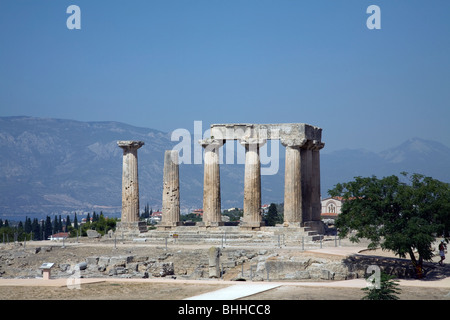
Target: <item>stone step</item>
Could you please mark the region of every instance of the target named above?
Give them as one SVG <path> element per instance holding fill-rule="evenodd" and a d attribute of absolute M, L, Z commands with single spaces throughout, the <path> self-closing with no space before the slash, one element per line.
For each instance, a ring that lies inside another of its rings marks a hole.
<path fill-rule="evenodd" d="M 223 242 L 230 243 L 253 243 L 251 244 L 260 243 L 275 243 L 279 241 L 300 243 L 303 241 L 308 242 L 320 240 L 321 236 L 316 234 L 315 232 L 283 233 L 252 233 L 209 233 L 181 232 L 177 233 L 165 231 L 158 231 L 154 232 L 149 232 L 139 235 L 139 239 L 146 239 L 142 241 L 150 242 L 154 241 L 163 242 L 167 239 L 171 241 L 178 241 L 181 243 L 197 242 L 198 243 L 208 243 L 212 242 L 219 243 Z M 175 234 L 179 235 L 175 238 L 172 236 Z"/>

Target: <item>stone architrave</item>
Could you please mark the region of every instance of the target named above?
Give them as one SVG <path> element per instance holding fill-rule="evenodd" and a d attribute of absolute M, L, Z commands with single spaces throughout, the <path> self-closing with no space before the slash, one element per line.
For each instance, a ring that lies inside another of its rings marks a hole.
<path fill-rule="evenodd" d="M 285 146 L 286 153 L 285 160 L 285 178 L 284 201 L 284 226 L 294 226 L 298 227 L 303 223 L 302 210 L 302 189 L 301 178 L 302 180 L 301 171 L 301 147 L 303 147 L 307 141 L 306 139 L 281 139 L 282 146 Z"/>
<path fill-rule="evenodd" d="M 180 220 L 180 196 L 179 171 L 178 150 L 166 150 L 164 160 L 163 187 L 162 212 L 162 220 L 160 225 L 163 227 L 174 227 L 182 224 Z"/>
<path fill-rule="evenodd" d="M 219 150 L 224 144 L 224 140 L 211 138 L 211 139 L 200 140 L 199 142 L 204 149 L 204 174 L 203 209 L 203 217 L 202 222 L 197 224 L 200 226 L 210 227 L 223 225 L 221 214 L 220 173 Z"/>
<path fill-rule="evenodd" d="M 117 143 L 119 147 L 123 149 L 123 160 L 122 183 L 122 207 L 121 220 L 118 224 L 118 230 L 127 231 L 146 231 L 145 221 L 143 224 L 139 222 L 139 192 L 138 169 L 138 165 L 137 150 L 144 145 L 144 141 L 132 141 L 128 140 L 126 141 L 118 141 Z"/>
<path fill-rule="evenodd" d="M 266 140 L 251 138 L 249 139 L 243 139 L 239 142 L 245 147 L 245 166 L 244 189 L 244 212 L 243 221 L 240 225 L 242 228 L 257 229 L 263 226 L 261 211 L 261 181 L 260 158 L 259 149 L 265 144 Z"/>
<path fill-rule="evenodd" d="M 220 137 L 221 141 L 232 140 L 238 140 L 246 149 L 246 155 L 244 197 L 244 217 L 240 227 L 252 229 L 258 229 L 261 225 L 262 218 L 260 213 L 261 199 L 261 184 L 259 154 L 259 147 L 267 140 L 280 140 L 286 149 L 285 196 L 285 220 L 284 226 L 301 226 L 310 227 L 316 231 L 323 232 L 323 224 L 320 219 L 320 158 L 319 151 L 325 144 L 321 142 L 322 128 L 303 123 L 254 124 L 250 123 L 230 123 L 228 124 L 211 124 L 211 139 Z M 211 195 L 218 190 L 215 186 L 211 190 L 209 182 L 205 184 L 204 194 Z M 210 208 L 210 202 L 204 200 L 204 208 Z M 216 199 L 215 203 L 220 200 L 220 193 L 210 199 Z M 217 172 L 219 171 L 218 164 L 212 167 Z M 205 221 L 210 219 L 208 213 Z M 216 177 L 213 181 L 219 181 Z"/>

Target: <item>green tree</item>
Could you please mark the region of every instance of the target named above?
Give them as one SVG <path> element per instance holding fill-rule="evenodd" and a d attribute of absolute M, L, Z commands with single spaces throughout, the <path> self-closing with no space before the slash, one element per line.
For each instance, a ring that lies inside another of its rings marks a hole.
<path fill-rule="evenodd" d="M 32 225 L 31 218 L 27 217 L 25 218 L 24 231 L 26 233 L 30 233 L 32 230 Z"/>
<path fill-rule="evenodd" d="M 52 224 L 51 219 L 49 216 L 46 216 L 46 219 L 44 223 L 43 234 L 44 232 L 44 239 L 42 240 L 47 240 L 52 234 L 53 228 Z"/>
<path fill-rule="evenodd" d="M 361 299 L 366 300 L 398 300 L 397 294 L 400 294 L 401 290 L 398 286 L 399 286 L 397 282 L 393 280 L 394 277 L 383 272 L 380 272 L 379 287 L 375 285 L 376 281 L 375 277 L 371 279 L 367 278 L 365 279 L 371 281 L 371 286 L 360 289 L 366 292 L 366 295 Z"/>
<path fill-rule="evenodd" d="M 140 220 L 143 220 L 150 217 L 150 208 L 148 203 L 147 203 L 144 208 L 144 212 L 140 215 Z"/>
<path fill-rule="evenodd" d="M 65 232 L 70 232 L 70 230 L 72 227 L 70 217 L 71 216 L 67 215 L 65 225 Z"/>
<path fill-rule="evenodd" d="M 282 223 L 284 221 L 283 220 L 278 213 L 277 207 L 275 203 L 271 203 L 268 209 L 268 211 L 265 215 L 264 221 L 265 220 L 267 226 L 274 226 L 278 223 Z"/>
<path fill-rule="evenodd" d="M 58 224 L 57 217 L 55 214 L 53 223 L 52 228 L 52 234 L 56 234 L 58 231 Z"/>
<path fill-rule="evenodd" d="M 447 238 L 449 233 L 450 203 L 450 188 L 448 184 L 439 181 L 419 174 L 414 174 L 408 177 L 408 173 L 401 173 L 405 178 L 409 178 L 409 183 L 402 182 L 400 178 L 394 175 L 379 179 L 374 176 L 365 178 L 356 177 L 354 181 L 338 184 L 328 193 L 332 196 L 341 196 L 344 200 L 341 213 L 335 222 L 341 237 L 345 237 L 352 231 L 357 232 L 349 238 L 356 243 L 362 238 L 370 240 L 369 248 L 375 248 L 380 246 L 383 250 L 390 250 L 402 258 L 409 256 L 419 276 L 422 261 L 431 260 L 433 253 L 432 244 L 435 240 L 435 235 L 443 235 Z M 417 250 L 418 257 L 414 256 Z"/>
<path fill-rule="evenodd" d="M 37 218 L 34 218 L 32 224 L 32 229 L 33 239 L 36 240 L 42 240 L 42 232 L 40 227 L 39 222 Z"/>
<path fill-rule="evenodd" d="M 222 212 L 222 215 L 227 216 L 230 218 L 230 222 L 235 222 L 240 220 L 243 216 L 243 210 L 241 210 L 237 208 L 234 209 L 229 211 L 227 210 L 226 210 Z"/>
<path fill-rule="evenodd" d="M 78 221 L 76 212 L 75 211 L 74 220 L 74 229 L 77 230 L 79 226 L 78 225 Z"/>
<path fill-rule="evenodd" d="M 197 215 L 198 214 L 192 213 L 188 213 L 190 214 L 182 215 L 180 217 L 181 221 L 187 221 L 198 222 L 202 221 L 202 217 Z"/>

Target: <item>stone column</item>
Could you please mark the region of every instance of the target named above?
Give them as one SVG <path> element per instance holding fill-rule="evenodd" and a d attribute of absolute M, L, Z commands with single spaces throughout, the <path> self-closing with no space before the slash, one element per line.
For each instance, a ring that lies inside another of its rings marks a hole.
<path fill-rule="evenodd" d="M 311 195 L 312 179 L 312 160 L 311 141 L 308 141 L 301 149 L 300 153 L 301 161 L 301 182 L 302 204 L 302 218 L 303 224 L 307 222 L 312 220 Z"/>
<path fill-rule="evenodd" d="M 239 142 L 244 146 L 246 151 L 245 156 L 245 168 L 244 191 L 244 214 L 243 221 L 240 225 L 242 228 L 257 229 L 263 225 L 261 214 L 261 186 L 260 163 L 260 159 L 259 150 L 261 146 L 263 146 L 266 141 L 261 139 L 246 139 Z"/>
<path fill-rule="evenodd" d="M 179 177 L 179 172 L 178 151 L 174 150 L 166 150 L 164 160 L 163 185 L 162 214 L 162 220 L 159 226 L 161 228 L 171 228 L 182 224 L 180 221 L 180 200 Z"/>
<path fill-rule="evenodd" d="M 312 154 L 312 172 L 311 185 L 312 183 L 311 190 L 311 199 L 312 221 L 321 221 L 321 198 L 320 175 L 320 150 L 324 147 L 324 143 L 317 141 L 313 141 Z"/>
<path fill-rule="evenodd" d="M 324 143 L 316 140 L 312 141 L 308 141 L 306 149 L 302 149 L 306 163 L 304 167 L 302 162 L 302 187 L 306 187 L 304 191 L 302 188 L 303 204 L 303 224 L 305 227 L 309 227 L 320 233 L 324 233 L 324 225 L 321 219 L 321 208 L 320 185 L 320 149 L 324 148 Z M 303 185 L 303 173 L 305 173 L 306 178 Z M 303 162 L 303 153 L 302 155 L 302 160 Z"/>
<path fill-rule="evenodd" d="M 198 223 L 199 226 L 205 226 L 207 227 L 223 225 L 221 214 L 221 204 L 220 181 L 219 150 L 221 146 L 225 143 L 225 140 L 213 139 L 207 139 L 201 140 L 199 142 L 205 150 L 204 155 L 204 180 L 203 203 L 203 219 L 202 223 Z"/>
<path fill-rule="evenodd" d="M 306 143 L 306 139 L 302 139 L 285 141 L 282 138 L 281 143 L 286 148 L 285 165 L 285 179 L 284 202 L 284 226 L 288 227 L 291 226 L 295 226 L 299 227 L 303 221 L 302 212 L 302 187 L 301 180 L 302 182 L 301 169 L 301 147 Z"/>
<path fill-rule="evenodd" d="M 118 141 L 117 143 L 119 147 L 123 149 L 123 161 L 122 184 L 122 206 L 121 221 L 118 226 L 118 230 L 127 231 L 146 231 L 145 221 L 143 226 L 139 224 L 139 193 L 138 170 L 137 150 L 145 144 L 141 141 Z"/>

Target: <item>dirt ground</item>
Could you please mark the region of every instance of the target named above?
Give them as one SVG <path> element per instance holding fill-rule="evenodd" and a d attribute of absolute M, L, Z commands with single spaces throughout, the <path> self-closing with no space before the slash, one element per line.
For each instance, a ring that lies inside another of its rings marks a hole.
<path fill-rule="evenodd" d="M 65 286 L 57 287 L 16 286 L 0 287 L 0 300 L 101 300 L 179 300 L 200 294 L 216 290 L 225 286 L 217 285 L 197 285 L 164 284 L 154 283 L 149 284 L 143 283 L 99 282 L 101 283 L 84 284 L 80 286 L 80 289 L 70 289 Z"/>
<path fill-rule="evenodd" d="M 282 286 L 265 292 L 243 298 L 242 300 L 358 300 L 362 299 L 365 294 L 365 292 L 358 288 L 344 288 L 322 287 L 300 287 Z M 429 288 L 407 287 L 403 287 L 401 293 L 397 296 L 402 300 L 450 300 L 450 288 Z"/>
<path fill-rule="evenodd" d="M 231 284 L 209 283 L 171 283 L 114 281 L 114 279 L 109 279 L 98 283 L 88 283 L 81 285 L 79 289 L 70 289 L 66 286 L 0 286 L 0 300 L 179 300 L 220 289 Z M 74 247 L 69 250 L 64 250 L 55 247 L 47 253 L 43 248 L 41 253 L 22 257 L 18 256 L 3 266 L 5 279 L 8 275 L 8 269 L 14 267 L 18 270 L 34 267 L 39 263 L 43 263 L 51 257 L 53 262 L 79 262 L 79 257 L 112 253 L 117 254 L 131 253 L 136 254 L 148 252 L 149 246 L 133 244 L 129 246 L 120 246 L 113 250 L 111 245 L 97 244 Z M 282 285 L 276 288 L 250 296 L 242 298 L 242 300 L 359 300 L 366 294 L 359 288 L 338 287 L 302 286 L 299 281 L 299 285 Z M 401 293 L 398 297 L 403 300 L 450 300 L 450 287 L 434 287 L 431 281 L 428 287 L 401 286 Z M 363 252 L 362 254 L 392 257 L 390 253 L 379 250 Z M 152 250 L 159 254 L 164 252 L 164 247 L 153 247 Z M 448 277 L 449 268 L 445 268 L 446 272 L 443 276 Z M 182 252 L 179 252 L 180 258 L 185 260 Z M 338 260 L 343 257 L 330 255 Z M 31 244 L 26 250 L 34 250 Z M 173 252 L 180 251 L 179 248 L 173 248 Z M 39 246 L 36 242 L 33 246 Z M 328 255 L 324 249 L 324 255 Z"/>
<path fill-rule="evenodd" d="M 83 284 L 80 289 L 70 289 L 65 286 L 59 287 L 13 286 L 0 286 L 0 300 L 179 300 L 220 289 L 228 285 L 208 284 L 193 284 L 133 283 L 107 282 Z M 365 294 L 360 288 L 288 286 L 281 286 L 267 291 L 243 298 L 240 300 L 360 300 Z M 450 300 L 450 288 L 414 287 L 401 287 L 401 293 L 398 297 L 402 300 Z"/>

